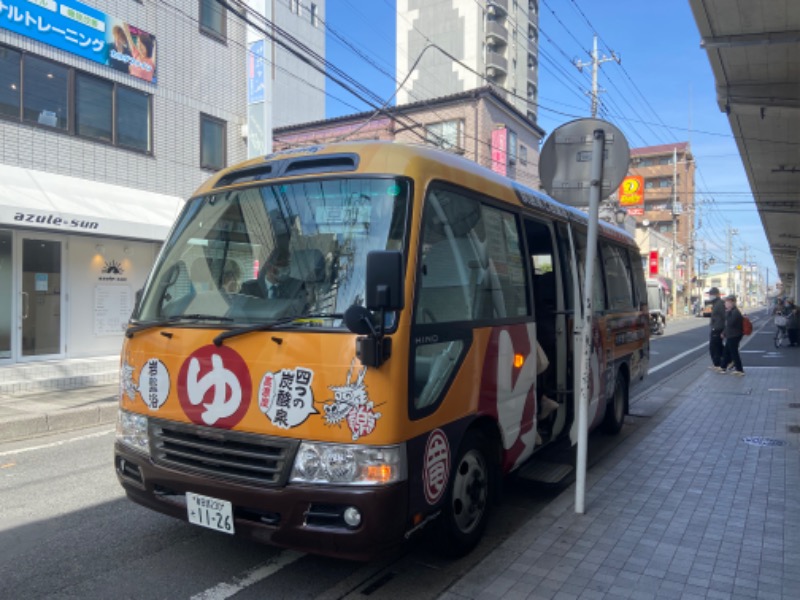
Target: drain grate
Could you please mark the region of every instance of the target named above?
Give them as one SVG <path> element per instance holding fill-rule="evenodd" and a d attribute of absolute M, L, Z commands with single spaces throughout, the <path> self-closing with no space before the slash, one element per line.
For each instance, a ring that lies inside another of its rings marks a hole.
<path fill-rule="evenodd" d="M 776 447 L 785 446 L 785 441 L 774 438 L 755 436 L 741 438 L 744 442 L 750 445 L 762 447 Z"/>
<path fill-rule="evenodd" d="M 800 433 L 800 425 L 788 425 L 787 427 L 787 431 L 791 433 Z"/>
<path fill-rule="evenodd" d="M 789 403 L 788 406 L 790 408 L 800 408 L 800 403 Z"/>

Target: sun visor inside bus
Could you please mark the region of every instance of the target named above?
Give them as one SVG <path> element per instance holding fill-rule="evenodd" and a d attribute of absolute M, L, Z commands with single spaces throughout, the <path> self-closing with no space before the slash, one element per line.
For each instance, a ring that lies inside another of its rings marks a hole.
<path fill-rule="evenodd" d="M 359 166 L 359 155 L 352 153 L 343 153 L 321 156 L 313 156 L 297 158 L 288 158 L 242 169 L 222 176 L 215 184 L 215 188 L 284 176 L 334 172 L 353 171 Z"/>

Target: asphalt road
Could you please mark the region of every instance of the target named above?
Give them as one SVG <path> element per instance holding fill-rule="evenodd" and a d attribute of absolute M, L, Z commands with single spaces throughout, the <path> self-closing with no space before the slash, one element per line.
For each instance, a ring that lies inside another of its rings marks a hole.
<path fill-rule="evenodd" d="M 473 553 L 458 561 L 445 560 L 429 552 L 424 537 L 392 558 L 366 563 L 353 563 L 265 547 L 209 531 L 148 511 L 126 500 L 112 468 L 113 430 L 108 426 L 0 446 L 0 598 L 119 599 L 177 598 L 216 600 L 235 596 L 237 600 L 272 598 L 342 599 L 347 598 L 436 598 L 510 534 L 542 510 L 572 482 L 549 487 L 511 478 L 506 484 L 503 502 L 492 516 L 487 536 Z M 689 318 L 669 322 L 665 335 L 653 339 L 651 374 L 631 399 L 631 413 L 620 435 L 612 437 L 599 433 L 590 435 L 590 467 L 625 438 L 648 424 L 648 417 L 661 407 L 647 391 L 677 375 L 691 362 L 707 356 L 708 320 Z M 800 348 L 773 348 L 772 327 L 763 315 L 753 312 L 756 330 L 741 350 L 746 369 L 753 366 L 798 365 Z M 571 460 L 573 449 L 563 446 L 552 450 L 552 460 Z"/>

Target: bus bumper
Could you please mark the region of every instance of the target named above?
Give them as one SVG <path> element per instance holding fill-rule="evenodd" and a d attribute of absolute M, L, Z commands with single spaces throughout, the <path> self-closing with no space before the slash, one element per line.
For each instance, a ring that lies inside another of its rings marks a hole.
<path fill-rule="evenodd" d="M 169 469 L 156 465 L 147 457 L 117 442 L 115 446 L 115 468 L 118 479 L 131 500 L 150 509 L 187 521 L 186 491 L 232 502 L 235 534 L 259 542 L 312 553 L 353 560 L 370 560 L 386 553 L 401 543 L 408 528 L 408 497 L 407 482 L 377 488 L 294 485 L 273 488 L 250 486 Z M 355 507 L 361 513 L 361 523 L 356 527 L 349 527 L 341 516 L 348 507 Z"/>

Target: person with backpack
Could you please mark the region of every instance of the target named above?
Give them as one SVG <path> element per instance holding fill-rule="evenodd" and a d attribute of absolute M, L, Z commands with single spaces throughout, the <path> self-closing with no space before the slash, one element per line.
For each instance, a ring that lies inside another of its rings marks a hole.
<path fill-rule="evenodd" d="M 724 339 L 724 354 L 720 366 L 716 369 L 720 373 L 727 373 L 725 366 L 732 362 L 734 369 L 731 373 L 736 376 L 745 376 L 739 350 L 739 346 L 743 337 L 743 316 L 736 304 L 736 296 L 732 294 L 724 298 L 725 316 L 725 323 L 722 336 Z"/>
<path fill-rule="evenodd" d="M 712 361 L 711 369 L 718 369 L 723 367 L 728 363 L 723 363 L 723 358 L 724 346 L 722 338 L 722 334 L 725 326 L 725 306 L 723 300 L 720 299 L 720 291 L 716 286 L 709 289 L 708 294 L 712 299 L 710 303 L 711 307 L 710 324 L 709 351 Z"/>

